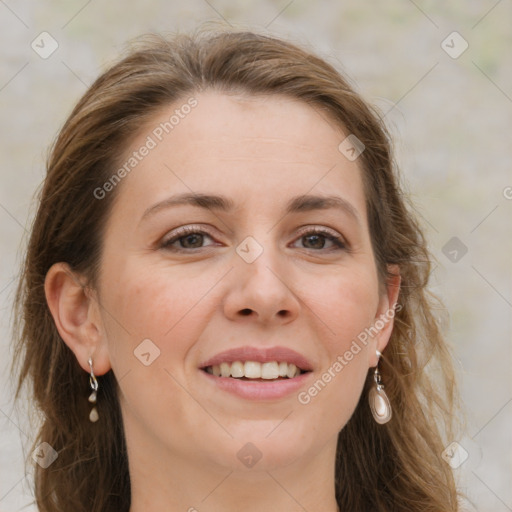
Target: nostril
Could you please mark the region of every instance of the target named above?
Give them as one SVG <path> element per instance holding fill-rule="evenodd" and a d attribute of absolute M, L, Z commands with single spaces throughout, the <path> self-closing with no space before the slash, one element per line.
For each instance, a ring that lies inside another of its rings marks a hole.
<path fill-rule="evenodd" d="M 241 314 L 245 316 L 249 315 L 251 313 L 251 309 L 246 308 L 246 309 L 241 310 Z"/>

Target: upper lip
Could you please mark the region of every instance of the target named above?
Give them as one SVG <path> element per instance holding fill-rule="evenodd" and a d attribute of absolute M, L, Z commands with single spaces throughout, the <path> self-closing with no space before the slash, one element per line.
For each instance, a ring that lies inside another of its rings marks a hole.
<path fill-rule="evenodd" d="M 249 346 L 245 346 L 227 350 L 217 354 L 200 364 L 199 368 L 205 368 L 209 366 L 218 365 L 223 362 L 231 363 L 235 361 L 253 361 L 262 363 L 274 361 L 292 363 L 302 370 L 309 371 L 313 369 L 311 363 L 301 354 L 291 349 L 281 346 L 265 348 Z"/>

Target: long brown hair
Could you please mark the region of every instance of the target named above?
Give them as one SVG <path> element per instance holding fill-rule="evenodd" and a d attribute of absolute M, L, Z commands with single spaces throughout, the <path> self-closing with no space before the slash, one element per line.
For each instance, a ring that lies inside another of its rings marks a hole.
<path fill-rule="evenodd" d="M 34 445 L 47 441 L 59 454 L 48 470 L 35 466 L 35 496 L 40 512 L 128 512 L 130 505 L 130 481 L 117 384 L 112 370 L 99 378 L 102 392 L 97 405 L 102 421 L 101 429 L 88 422 L 89 403 L 76 397 L 87 395 L 88 377 L 59 335 L 45 299 L 44 282 L 47 271 L 55 262 L 67 262 L 87 286 L 94 287 L 101 263 L 103 228 L 119 187 L 100 200 L 94 199 L 94 190 L 108 180 L 127 146 L 145 122 L 164 106 L 208 87 L 226 93 L 286 95 L 310 105 L 348 133 L 353 134 L 366 146 L 358 161 L 363 171 L 370 235 L 382 284 L 386 279 L 387 264 L 399 264 L 402 281 L 394 328 L 380 364 L 383 382 L 393 407 L 393 419 L 385 425 L 376 424 L 369 410 L 367 396 L 373 379 L 371 370 L 356 410 L 346 426 L 339 432 L 336 462 L 336 498 L 341 510 L 372 512 L 457 511 L 457 493 L 450 467 L 441 459 L 445 437 L 451 434 L 455 393 L 451 359 L 434 310 L 440 306 L 426 289 L 432 264 L 424 237 L 398 182 L 389 137 L 381 118 L 353 89 L 334 67 L 306 50 L 278 39 L 250 32 L 201 31 L 193 35 L 178 35 L 168 39 L 156 35 L 141 38 L 125 57 L 100 76 L 80 100 L 64 124 L 51 152 L 18 288 L 15 305 L 15 355 L 12 370 L 18 379 L 16 397 L 27 382 L 43 421 Z M 440 370 L 434 378 L 429 369 Z"/>

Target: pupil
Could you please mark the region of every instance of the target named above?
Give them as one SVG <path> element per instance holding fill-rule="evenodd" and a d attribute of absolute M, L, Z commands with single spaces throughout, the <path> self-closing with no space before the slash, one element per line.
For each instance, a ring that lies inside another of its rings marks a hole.
<path fill-rule="evenodd" d="M 316 247 L 320 246 L 321 249 L 323 247 L 323 243 L 318 244 L 318 243 L 314 244 L 316 243 L 314 242 L 322 242 L 322 236 L 320 235 L 309 235 L 304 238 L 309 239 L 313 239 L 313 246 Z"/>
<path fill-rule="evenodd" d="M 183 238 L 182 240 L 182 246 L 188 247 L 188 243 L 186 243 L 192 239 L 192 245 L 194 245 L 194 239 L 197 241 L 201 242 L 202 240 L 202 235 L 198 234 L 190 234 Z"/>

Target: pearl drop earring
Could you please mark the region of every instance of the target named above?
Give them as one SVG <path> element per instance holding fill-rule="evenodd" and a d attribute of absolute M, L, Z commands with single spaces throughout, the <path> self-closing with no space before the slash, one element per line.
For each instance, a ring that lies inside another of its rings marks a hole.
<path fill-rule="evenodd" d="M 369 392 L 369 403 L 372 414 L 376 422 L 380 424 L 385 424 L 392 418 L 392 408 L 388 396 L 384 390 L 384 386 L 382 383 L 381 376 L 378 367 L 379 360 L 382 354 L 377 350 L 377 357 L 378 359 L 374 374 L 374 380 L 375 384 Z"/>

